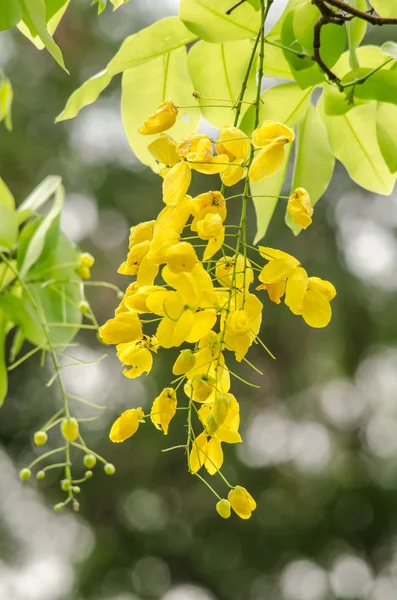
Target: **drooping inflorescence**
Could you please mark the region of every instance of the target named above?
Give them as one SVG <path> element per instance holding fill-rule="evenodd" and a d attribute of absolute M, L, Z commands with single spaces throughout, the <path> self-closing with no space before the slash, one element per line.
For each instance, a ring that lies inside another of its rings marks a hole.
<path fill-rule="evenodd" d="M 139 130 L 142 135 L 161 134 L 147 146 L 161 167 L 164 206 L 154 220 L 131 227 L 127 259 L 119 268 L 119 273 L 136 278 L 128 287 L 113 317 L 100 328 L 101 340 L 107 344 L 115 344 L 125 377 L 134 378 L 151 371 L 154 355 L 163 349 L 181 348 L 172 370 L 174 387 L 166 387 L 154 401 L 150 413 L 146 416 L 140 407 L 126 410 L 113 424 L 110 434 L 112 442 L 122 442 L 135 434 L 147 416 L 165 436 L 177 410 L 185 410 L 187 417 L 187 440 L 181 447 L 186 447 L 189 471 L 202 479 L 218 498 L 217 511 L 224 519 L 229 517 L 231 508 L 243 519 L 249 518 L 257 504 L 244 487 L 231 485 L 222 473 L 223 455 L 222 444 L 241 443 L 239 404 L 231 389 L 230 360 L 244 361 L 251 344 L 259 342 L 266 348 L 259 338 L 263 305 L 259 295 L 263 290 L 275 304 L 283 301 L 294 314 L 301 315 L 310 327 L 326 327 L 331 317 L 330 302 L 337 293 L 332 284 L 316 277 L 310 277 L 296 258 L 278 249 L 249 246 L 246 241 L 246 211 L 249 181 L 257 182 L 274 174 L 283 163 L 285 145 L 294 142 L 294 131 L 284 124 L 266 121 L 254 129 L 250 137 L 234 125 L 222 126 L 217 141 L 197 132 L 177 141 L 164 132 L 174 125 L 179 110 L 169 98 L 145 122 Z M 298 188 L 289 197 L 287 209 L 294 222 L 304 229 L 312 222 L 313 209 L 306 189 Z M 193 171 L 220 176 L 219 188 L 192 197 L 188 194 Z M 211 475 L 219 474 L 229 489 L 228 499 L 222 498 L 199 473 L 203 467 Z M 234 197 L 242 200 L 240 225 L 227 224 L 227 204 Z M 244 193 L 228 197 L 225 190 L 245 178 Z M 257 253 L 254 260 L 247 257 L 247 248 Z"/>

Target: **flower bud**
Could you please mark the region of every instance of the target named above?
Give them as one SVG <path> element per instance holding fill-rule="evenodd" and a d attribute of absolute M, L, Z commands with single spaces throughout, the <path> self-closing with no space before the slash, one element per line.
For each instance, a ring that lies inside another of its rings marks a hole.
<path fill-rule="evenodd" d="M 43 470 L 41 470 L 37 472 L 36 476 L 37 480 L 40 480 L 44 479 L 45 475 L 45 471 Z"/>
<path fill-rule="evenodd" d="M 114 465 L 110 463 L 106 463 L 104 466 L 104 470 L 105 474 L 109 475 L 110 476 L 114 474 L 116 470 Z"/>
<path fill-rule="evenodd" d="M 69 479 L 65 479 L 61 481 L 61 489 L 66 492 L 70 491 L 71 483 Z"/>
<path fill-rule="evenodd" d="M 194 367 L 196 360 L 194 353 L 190 349 L 186 349 L 181 351 L 173 366 L 172 373 L 177 376 L 182 375 L 186 373 Z"/>
<path fill-rule="evenodd" d="M 54 505 L 54 509 L 55 511 L 59 511 L 63 509 L 64 508 L 64 504 L 65 503 L 61 502 Z"/>
<path fill-rule="evenodd" d="M 69 441 L 75 441 L 78 436 L 79 432 L 79 426 L 77 420 L 74 418 L 64 418 L 61 424 L 61 431 L 64 438 Z"/>
<path fill-rule="evenodd" d="M 229 492 L 228 497 L 230 503 L 233 509 L 240 518 L 245 519 L 250 518 L 252 513 L 256 507 L 256 503 L 255 501 L 246 489 L 241 486 L 237 486 Z"/>
<path fill-rule="evenodd" d="M 91 470 L 87 470 L 85 473 L 85 478 L 88 479 L 92 477 L 93 476 L 93 472 Z"/>
<path fill-rule="evenodd" d="M 95 456 L 92 454 L 86 454 L 83 461 L 86 468 L 89 469 L 95 467 L 97 461 Z"/>
<path fill-rule="evenodd" d="M 44 431 L 36 431 L 34 435 L 34 442 L 36 446 L 40 446 L 44 445 L 47 441 L 48 440 L 48 436 L 46 432 Z"/>
<path fill-rule="evenodd" d="M 90 310 L 90 306 L 88 302 L 84 300 L 85 301 L 80 301 L 79 306 L 79 310 L 82 314 L 86 314 Z"/>
<path fill-rule="evenodd" d="M 222 518 L 227 519 L 230 517 L 231 513 L 231 507 L 230 502 L 226 499 L 222 499 L 216 503 L 216 509 L 218 513 Z"/>
<path fill-rule="evenodd" d="M 72 486 L 72 492 L 77 494 L 80 493 L 81 490 L 79 486 Z"/>
<path fill-rule="evenodd" d="M 124 292 L 121 290 L 120 289 L 117 293 L 117 299 L 121 301 L 122 299 L 123 301 L 124 296 Z"/>
<path fill-rule="evenodd" d="M 20 479 L 23 481 L 30 479 L 31 475 L 31 470 L 27 468 L 24 468 L 20 470 L 19 475 Z"/>

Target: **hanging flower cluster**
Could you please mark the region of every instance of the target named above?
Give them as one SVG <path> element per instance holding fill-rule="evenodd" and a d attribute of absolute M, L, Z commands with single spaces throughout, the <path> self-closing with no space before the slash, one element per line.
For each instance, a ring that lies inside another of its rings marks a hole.
<path fill-rule="evenodd" d="M 251 248 L 246 242 L 246 211 L 249 181 L 257 182 L 274 174 L 283 164 L 285 145 L 294 141 L 294 132 L 284 124 L 266 121 L 252 132 L 251 138 L 235 126 L 223 126 L 215 142 L 203 133 L 195 133 L 177 142 L 163 132 L 174 125 L 178 111 L 172 100 L 165 100 L 138 130 L 143 135 L 161 134 L 147 146 L 160 165 L 164 206 L 155 220 L 138 224 L 131 229 L 128 254 L 118 273 L 136 277 L 128 286 L 114 317 L 99 329 L 104 344 L 115 344 L 125 377 L 134 378 L 151 371 L 154 357 L 160 349 L 181 348 L 172 369 L 175 378 L 154 401 L 149 416 L 140 408 L 127 409 L 113 424 L 110 434 L 112 442 L 121 442 L 134 435 L 147 416 L 165 436 L 177 409 L 187 412 L 187 439 L 185 445 L 189 471 L 202 479 L 218 498 L 217 511 L 224 518 L 229 518 L 232 509 L 243 519 L 249 518 L 257 504 L 244 487 L 231 485 L 222 474 L 223 444 L 241 443 L 239 403 L 231 391 L 231 375 L 235 375 L 227 365 L 233 355 L 237 362 L 247 361 L 246 355 L 253 342 L 263 344 L 259 337 L 263 305 L 255 291 L 266 291 L 271 302 L 280 303 L 282 298 L 287 307 L 312 327 L 326 327 L 331 317 L 330 302 L 337 293 L 332 284 L 316 277 L 310 277 L 296 258 L 280 250 L 265 247 Z M 298 187 L 288 200 L 288 211 L 295 223 L 305 229 L 312 221 L 313 211 L 307 191 Z M 226 224 L 228 198 L 224 190 L 245 178 L 245 191 L 230 198 L 241 197 L 243 207 L 240 225 Z M 220 175 L 220 189 L 192 197 L 188 194 L 193 171 Z M 203 468 L 211 475 L 219 474 L 230 490 L 227 499 L 220 496 L 199 473 Z M 247 257 L 248 250 L 256 252 L 254 260 Z"/>

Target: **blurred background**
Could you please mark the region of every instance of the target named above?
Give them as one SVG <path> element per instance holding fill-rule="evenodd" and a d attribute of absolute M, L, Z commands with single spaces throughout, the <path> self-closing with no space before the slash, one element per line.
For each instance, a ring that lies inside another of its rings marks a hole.
<path fill-rule="evenodd" d="M 202 483 L 187 473 L 183 450 L 162 454 L 160 449 L 183 442 L 183 418 L 175 417 L 167 439 L 148 423 L 127 443 L 113 446 L 107 438 L 110 424 L 121 411 L 140 405 L 147 409 L 158 392 L 170 382 L 170 369 L 178 351 L 161 353 L 149 378 L 127 381 L 111 347 L 108 358 L 97 365 L 64 371 L 69 391 L 108 406 L 99 420 L 85 424 L 86 442 L 118 467 L 111 479 L 98 466 L 94 477 L 82 487 L 80 513 L 53 513 L 52 506 L 62 498 L 58 473 L 51 470 L 43 482 L 20 483 L 17 471 L 35 456 L 31 435 L 55 411 L 59 401 L 55 387 L 45 388 L 51 366 L 40 367 L 36 357 L 12 373 L 9 396 L 0 414 L 0 600 L 334 600 L 339 599 L 396 600 L 397 590 L 397 194 L 388 198 L 367 193 L 350 181 L 341 165 L 337 165 L 331 187 L 316 208 L 314 225 L 296 239 L 283 223 L 284 209 L 280 204 L 265 242 L 299 256 L 308 271 L 333 282 L 338 290 L 332 323 L 326 330 L 311 330 L 284 306 L 266 302 L 261 336 L 277 357 L 275 362 L 260 349 L 251 349 L 250 360 L 264 372 L 263 378 L 242 368 L 242 375 L 262 386 L 258 391 L 233 381 L 234 391 L 241 404 L 243 445 L 225 447 L 225 474 L 233 481 L 247 487 L 259 503 L 251 521 L 223 520 L 215 513 L 215 500 Z M 76 119 L 54 126 L 54 120 L 72 91 L 85 79 L 103 68 L 126 36 L 164 16 L 177 14 L 178 0 L 133 0 L 113 14 L 109 8 L 99 18 L 88 0 L 74 0 L 56 35 L 71 74 L 67 77 L 44 52 L 38 52 L 17 32 L 0 34 L 0 64 L 11 78 L 15 94 L 13 133 L 0 130 L 0 174 L 20 201 L 48 174 L 61 174 L 68 193 L 62 227 L 77 244 L 97 257 L 92 279 L 112 282 L 124 288 L 127 282 L 116 271 L 127 251 L 129 226 L 155 217 L 160 207 L 160 179 L 135 160 L 124 135 L 119 110 L 120 83 L 117 77 L 103 96 Z M 112 290 L 90 287 L 88 294 L 100 323 L 110 317 L 118 299 Z M 77 354 L 85 360 L 96 360 L 104 351 L 91 332 L 80 336 Z M 367 43 L 393 39 L 393 32 L 384 28 L 368 34 Z M 252 240 L 256 222 L 250 212 L 250 234 Z M 217 490 L 224 496 L 226 490 L 216 481 Z M 196 191 L 202 190 L 199 178 L 195 178 Z M 91 413 L 76 406 L 78 415 Z"/>

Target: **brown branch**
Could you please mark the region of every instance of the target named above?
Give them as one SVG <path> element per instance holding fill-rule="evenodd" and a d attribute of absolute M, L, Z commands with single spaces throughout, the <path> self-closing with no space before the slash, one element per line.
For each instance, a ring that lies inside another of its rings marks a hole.
<path fill-rule="evenodd" d="M 373 25 L 377 25 L 380 26 L 390 24 L 397 25 L 397 18 L 391 17 L 384 17 L 373 15 L 371 10 L 367 12 L 361 11 L 347 4 L 341 0 L 316 0 L 312 2 L 317 5 L 321 11 L 320 4 L 324 6 L 329 5 L 339 9 L 345 13 L 366 21 Z M 338 13 L 337 17 L 343 18 L 343 16 Z"/>
<path fill-rule="evenodd" d="M 244 3 L 245 3 L 246 0 L 238 0 L 238 2 L 228 9 L 225 13 L 226 15 L 230 15 L 234 10 Z"/>
<path fill-rule="evenodd" d="M 316 62 L 321 70 L 327 75 L 329 80 L 332 82 L 338 83 L 340 81 L 336 74 L 328 67 L 321 57 L 320 49 L 321 47 L 321 43 L 320 38 L 321 34 L 321 30 L 323 26 L 332 21 L 328 17 L 323 14 L 314 26 L 313 54 L 312 60 Z"/>

